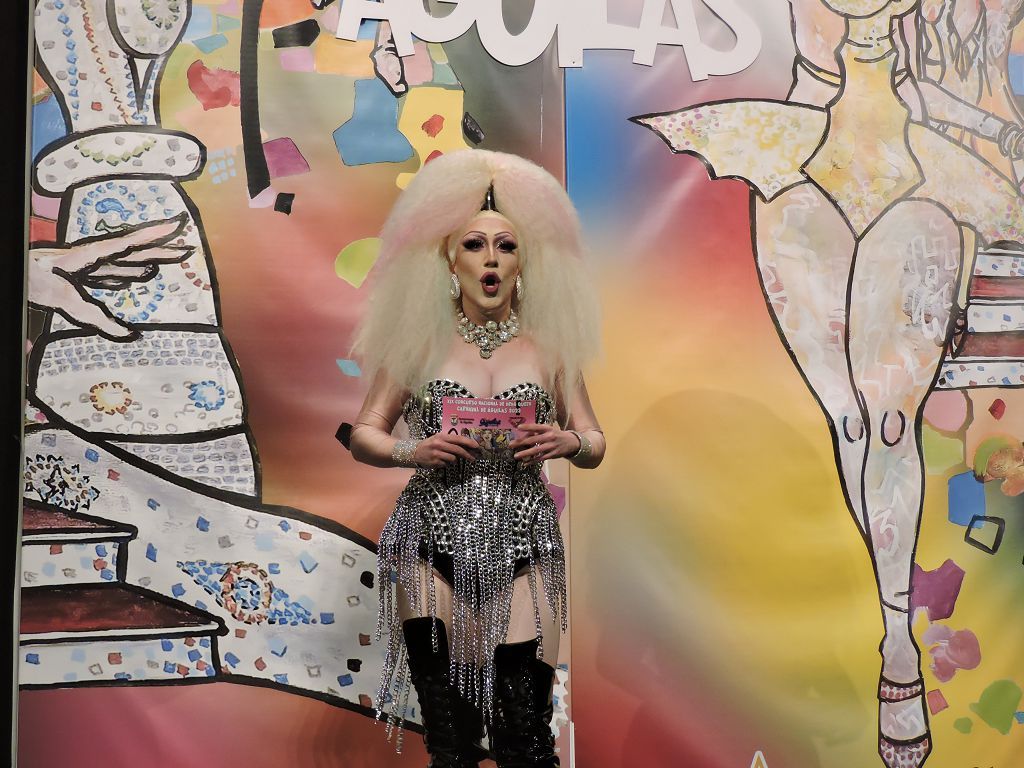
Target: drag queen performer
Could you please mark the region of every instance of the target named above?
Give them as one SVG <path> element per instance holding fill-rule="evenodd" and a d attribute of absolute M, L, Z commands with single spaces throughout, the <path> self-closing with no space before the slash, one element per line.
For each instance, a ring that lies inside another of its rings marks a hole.
<path fill-rule="evenodd" d="M 595 293 L 582 268 L 579 223 L 566 193 L 546 171 L 519 157 L 473 149 L 445 155 L 426 164 L 399 199 L 382 230 L 382 271 L 357 337 L 356 350 L 372 383 L 351 436 L 354 458 L 376 466 L 416 468 L 381 535 L 379 551 L 380 630 L 391 630 L 380 701 L 392 696 L 390 720 L 401 720 L 407 713 L 408 680 L 416 687 L 432 767 L 445 768 L 476 766 L 486 753 L 480 746 L 485 718 L 498 767 L 557 766 L 550 727 L 552 687 L 560 633 L 566 626 L 565 561 L 556 508 L 540 472 L 543 460 L 566 457 L 579 467 L 596 467 L 606 447 L 581 376 L 581 366 L 597 352 L 599 331 Z M 536 401 L 537 424 L 521 426 L 528 435 L 511 443 L 515 459 L 481 457 L 473 438 L 441 429 L 442 397 L 479 397 Z M 408 427 L 409 439 L 391 436 L 400 416 Z"/>
<path fill-rule="evenodd" d="M 825 6 L 843 17 L 844 32 L 833 54 L 840 75 L 837 89 L 826 107 L 754 100 L 719 102 L 634 120 L 655 130 L 673 149 L 700 157 L 713 177 L 738 177 L 753 187 L 754 242 L 762 287 L 782 340 L 827 418 L 847 502 L 873 559 L 884 625 L 879 703 L 879 753 L 888 768 L 917 768 L 931 751 L 918 648 L 910 632 L 910 581 L 922 508 L 923 484 L 920 421 L 924 403 L 937 376 L 955 322 L 954 303 L 963 270 L 963 230 L 970 230 L 981 243 L 1022 239 L 1024 218 L 1016 188 L 1006 176 L 954 140 L 911 120 L 911 108 L 898 92 L 898 61 L 905 55 L 902 18 L 915 10 L 916 0 L 823 0 Z"/>

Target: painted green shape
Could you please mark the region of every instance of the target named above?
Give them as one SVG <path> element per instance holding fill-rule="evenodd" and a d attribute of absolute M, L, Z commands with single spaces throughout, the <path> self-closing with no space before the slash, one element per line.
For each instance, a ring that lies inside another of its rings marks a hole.
<path fill-rule="evenodd" d="M 926 468 L 929 473 L 936 474 L 941 474 L 950 469 L 963 463 L 964 459 L 964 449 L 963 442 L 959 439 L 945 436 L 927 425 L 922 426 L 922 437 Z"/>
<path fill-rule="evenodd" d="M 337 255 L 334 267 L 336 275 L 356 288 L 361 286 L 379 256 L 381 243 L 380 238 L 365 238 L 351 243 Z"/>
<path fill-rule="evenodd" d="M 997 435 L 985 439 L 976 449 L 973 468 L 976 476 L 981 477 L 985 472 L 989 459 L 996 451 L 1017 446 L 1019 442 L 1007 436 L 1001 435 Z"/>
<path fill-rule="evenodd" d="M 240 19 L 219 14 L 217 14 L 217 28 L 218 32 L 223 32 L 228 30 L 240 28 L 241 27 L 241 23 Z"/>
<path fill-rule="evenodd" d="M 973 722 L 969 717 L 962 717 L 954 721 L 953 726 L 956 730 L 964 734 L 968 734 L 972 732 Z"/>
<path fill-rule="evenodd" d="M 450 65 L 446 63 L 433 62 L 433 78 L 430 84 L 437 86 L 460 86 L 461 84 Z"/>
<path fill-rule="evenodd" d="M 1014 716 L 1022 697 L 1022 690 L 1016 683 L 1010 680 L 999 680 L 988 686 L 982 693 L 979 701 L 970 705 L 970 709 L 978 715 L 984 722 L 1004 735 L 1008 735 L 1015 720 Z"/>

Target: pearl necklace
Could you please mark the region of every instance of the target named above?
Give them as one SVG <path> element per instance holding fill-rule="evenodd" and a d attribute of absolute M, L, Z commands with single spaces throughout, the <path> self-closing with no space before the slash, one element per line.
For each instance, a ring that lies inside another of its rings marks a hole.
<path fill-rule="evenodd" d="M 476 325 L 467 318 L 461 310 L 457 313 L 458 323 L 457 330 L 466 343 L 478 345 L 481 358 L 486 359 L 491 357 L 495 349 L 518 335 L 519 331 L 518 317 L 513 309 L 508 319 L 502 322 L 488 321 L 483 325 Z"/>

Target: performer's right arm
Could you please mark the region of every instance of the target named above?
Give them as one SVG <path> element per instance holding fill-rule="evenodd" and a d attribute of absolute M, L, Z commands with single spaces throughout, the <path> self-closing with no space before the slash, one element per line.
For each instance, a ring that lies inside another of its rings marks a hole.
<path fill-rule="evenodd" d="M 401 455 L 394 457 L 400 440 L 392 436 L 392 432 L 401 414 L 404 401 L 408 394 L 395 384 L 385 374 L 379 374 L 372 383 L 351 432 L 351 453 L 356 460 L 373 466 L 386 467 L 400 466 Z"/>
<path fill-rule="evenodd" d="M 461 458 L 474 461 L 478 446 L 470 437 L 440 433 L 422 440 L 399 439 L 392 436 L 392 432 L 402 412 L 403 405 L 409 393 L 394 383 L 383 373 L 377 376 L 372 384 L 351 432 L 351 453 L 357 461 L 379 467 L 439 467 Z"/>

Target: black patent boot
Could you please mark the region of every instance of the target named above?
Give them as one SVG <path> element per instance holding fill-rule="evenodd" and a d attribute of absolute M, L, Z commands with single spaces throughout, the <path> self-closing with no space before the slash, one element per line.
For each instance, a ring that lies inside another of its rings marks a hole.
<path fill-rule="evenodd" d="M 428 616 L 404 621 L 403 628 L 407 651 L 410 679 L 417 692 L 424 729 L 424 742 L 431 760 L 427 768 L 478 768 L 479 761 L 487 754 L 480 744 L 483 734 L 483 720 L 478 710 L 461 696 L 451 681 L 449 671 L 450 658 L 446 628 L 443 622 Z M 433 649 L 432 628 L 436 620 L 437 651 Z"/>
<path fill-rule="evenodd" d="M 539 646 L 537 639 L 521 643 L 499 645 L 495 652 L 494 710 L 491 745 L 499 768 L 553 768 L 561 765 L 554 753 L 554 737 L 550 727 L 553 710 L 551 696 L 554 679 L 554 669 L 536 657 Z"/>

